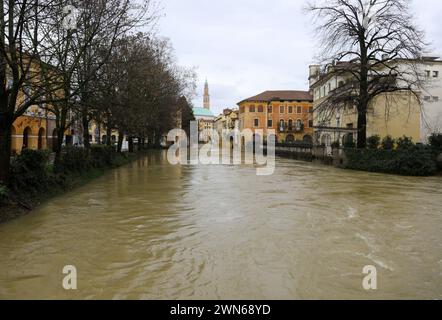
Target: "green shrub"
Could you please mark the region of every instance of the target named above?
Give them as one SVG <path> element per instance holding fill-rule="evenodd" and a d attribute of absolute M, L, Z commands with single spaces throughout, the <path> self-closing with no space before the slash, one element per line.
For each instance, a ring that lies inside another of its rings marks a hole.
<path fill-rule="evenodd" d="M 393 150 L 395 145 L 395 141 L 392 137 L 388 135 L 389 136 L 384 137 L 383 141 L 382 139 L 382 145 L 381 143 L 382 149 L 387 150 Z"/>
<path fill-rule="evenodd" d="M 62 173 L 82 172 L 91 169 L 92 163 L 88 152 L 86 149 L 78 147 L 71 146 L 63 148 L 61 156 L 60 162 L 57 166 L 57 172 Z"/>
<path fill-rule="evenodd" d="M 381 139 L 379 135 L 373 135 L 367 139 L 367 145 L 369 149 L 378 149 L 380 145 L 381 141 Z"/>
<path fill-rule="evenodd" d="M 98 145 L 96 146 L 91 146 L 91 155 L 92 165 L 97 168 L 108 166 L 112 165 L 116 154 L 115 149 L 111 146 Z"/>
<path fill-rule="evenodd" d="M 434 133 L 430 136 L 429 141 L 429 143 L 432 148 L 437 152 L 438 152 L 442 153 L 442 134 L 438 133 L 439 134 Z"/>
<path fill-rule="evenodd" d="M 399 149 L 408 149 L 414 146 L 415 145 L 410 137 L 403 136 L 403 137 L 397 139 L 397 143 L 396 141 L 397 147 Z"/>
<path fill-rule="evenodd" d="M 29 193 L 34 194 L 40 191 L 45 190 L 49 187 L 50 179 L 50 172 L 48 164 L 49 154 L 47 151 L 37 151 L 26 149 L 11 162 L 11 170 L 10 189 L 15 192 L 22 193 Z"/>
<path fill-rule="evenodd" d="M 414 145 L 406 149 L 388 150 L 375 150 L 371 149 L 359 150 L 346 150 L 347 161 L 346 168 L 350 169 L 366 171 L 412 176 L 429 176 L 435 174 L 436 170 L 436 162 L 433 154 L 431 148 L 421 145 Z"/>
<path fill-rule="evenodd" d="M 7 187 L 3 185 L 0 184 L 0 205 L 6 202 L 9 196 L 9 191 Z"/>
<path fill-rule="evenodd" d="M 352 140 L 346 140 L 344 143 L 344 148 L 349 149 L 354 149 L 356 146 L 355 142 Z"/>

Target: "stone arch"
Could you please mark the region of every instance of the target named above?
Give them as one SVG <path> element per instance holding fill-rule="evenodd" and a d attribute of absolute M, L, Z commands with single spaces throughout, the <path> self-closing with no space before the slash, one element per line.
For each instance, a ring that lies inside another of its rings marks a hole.
<path fill-rule="evenodd" d="M 294 135 L 292 134 L 288 134 L 286 137 L 286 143 L 294 143 L 295 139 Z"/>
<path fill-rule="evenodd" d="M 24 129 L 22 137 L 22 149 L 26 149 L 30 148 L 30 142 L 32 131 L 30 127 L 29 126 Z"/>
<path fill-rule="evenodd" d="M 313 137 L 310 135 L 305 135 L 303 138 L 303 142 L 305 143 L 312 144 L 313 142 Z"/>
<path fill-rule="evenodd" d="M 40 128 L 38 132 L 38 150 L 41 150 L 46 148 L 46 139 L 45 134 L 46 136 L 46 130 L 44 128 Z"/>

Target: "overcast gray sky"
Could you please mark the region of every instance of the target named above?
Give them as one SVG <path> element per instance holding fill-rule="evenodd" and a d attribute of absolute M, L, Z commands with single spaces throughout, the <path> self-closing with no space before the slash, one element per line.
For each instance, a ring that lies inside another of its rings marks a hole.
<path fill-rule="evenodd" d="M 308 67 L 317 51 L 310 17 L 303 12 L 304 0 L 160 0 L 165 16 L 159 21 L 159 31 L 161 35 L 170 38 L 180 65 L 197 67 L 198 79 L 197 96 L 193 102 L 196 107 L 202 107 L 202 98 L 203 84 L 207 76 L 210 88 L 212 111 L 217 114 L 227 107 L 234 108 L 238 101 L 266 90 L 288 89 L 295 90 L 308 90 Z M 416 17 L 416 22 L 426 31 L 427 41 L 432 42 L 432 52 L 442 54 L 442 0 L 414 0 L 413 7 Z"/>

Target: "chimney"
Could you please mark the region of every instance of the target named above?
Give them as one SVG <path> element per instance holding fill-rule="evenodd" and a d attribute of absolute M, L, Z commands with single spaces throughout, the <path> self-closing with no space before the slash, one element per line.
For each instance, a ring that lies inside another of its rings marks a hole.
<path fill-rule="evenodd" d="M 320 65 L 310 65 L 309 68 L 309 85 L 312 86 L 315 82 L 319 80 L 320 72 Z"/>

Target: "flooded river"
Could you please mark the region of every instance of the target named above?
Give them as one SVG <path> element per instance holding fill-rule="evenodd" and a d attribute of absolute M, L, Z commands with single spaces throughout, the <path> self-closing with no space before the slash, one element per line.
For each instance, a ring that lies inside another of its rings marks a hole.
<path fill-rule="evenodd" d="M 0 298 L 50 299 L 325 299 L 442 299 L 442 178 L 412 178 L 348 171 L 278 157 L 275 175 L 258 177 L 252 166 L 172 166 L 167 163 L 164 153 L 156 153 L 129 165 L 113 171 L 74 191 L 49 201 L 29 215 L 0 226 Z M 75 265 L 78 275 L 78 290 L 63 290 L 63 268 L 67 265 Z M 378 290 L 363 290 L 363 269 L 367 264 L 377 268 Z"/>

